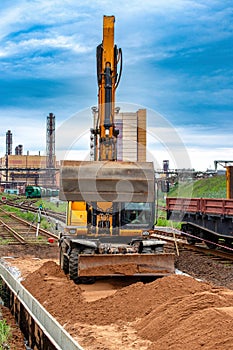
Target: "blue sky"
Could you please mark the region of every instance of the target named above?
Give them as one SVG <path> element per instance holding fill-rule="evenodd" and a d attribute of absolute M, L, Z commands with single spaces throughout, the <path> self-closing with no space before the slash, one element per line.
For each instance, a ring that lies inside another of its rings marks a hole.
<path fill-rule="evenodd" d="M 212 165 L 215 159 L 233 159 L 233 114 L 233 6 L 232 1 L 198 0 L 155 0 L 109 1 L 105 0 L 93 1 L 58 0 L 52 1 L 38 0 L 18 1 L 1 0 L 0 55 L 0 115 L 1 119 L 0 136 L 1 140 L 0 155 L 5 154 L 5 134 L 8 129 L 12 130 L 14 147 L 21 143 L 30 152 L 45 151 L 46 126 L 46 117 L 50 111 L 56 115 L 57 127 L 61 129 L 68 119 L 84 110 L 88 110 L 97 103 L 96 61 L 95 54 L 96 46 L 102 41 L 102 15 L 115 15 L 115 41 L 123 51 L 123 72 L 116 99 L 125 106 L 129 104 L 146 108 L 154 112 L 148 121 L 149 128 L 155 136 L 148 143 L 151 152 L 155 154 L 158 164 L 162 164 L 162 159 L 171 159 L 171 163 L 178 167 L 174 158 L 173 143 L 169 143 L 172 133 L 177 134 L 190 159 L 190 165 L 195 168 L 204 170 Z M 156 117 L 157 112 L 162 117 L 169 129 L 167 136 L 161 137 Z M 87 135 L 78 147 L 81 152 L 86 151 L 89 146 Z M 91 118 L 78 119 L 87 131 L 90 126 Z M 182 166 L 182 157 L 178 166 Z"/>

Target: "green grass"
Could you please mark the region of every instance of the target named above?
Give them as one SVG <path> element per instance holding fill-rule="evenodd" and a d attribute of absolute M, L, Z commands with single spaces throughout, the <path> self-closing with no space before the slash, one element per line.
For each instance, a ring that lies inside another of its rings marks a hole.
<path fill-rule="evenodd" d="M 9 239 L 2 239 L 0 236 L 0 245 L 7 245 L 11 242 L 10 241 Z"/>
<path fill-rule="evenodd" d="M 67 202 L 58 201 L 58 206 L 55 202 L 51 202 L 49 197 L 41 197 L 43 198 L 38 198 L 37 200 L 34 198 L 32 199 L 33 203 L 34 206 L 38 206 L 38 208 L 41 204 L 45 210 L 48 209 L 52 210 L 56 212 L 64 212 L 65 214 Z M 19 204 L 20 203 L 24 200 L 26 200 L 26 197 L 24 196 L 19 196 L 8 194 L 6 194 L 5 197 L 10 200 L 14 200 L 15 198 L 15 202 Z M 30 201 L 30 199 L 27 200 Z"/>
<path fill-rule="evenodd" d="M 18 217 L 23 219 L 34 224 L 35 225 L 37 224 L 38 218 L 37 213 L 33 213 L 24 211 L 21 211 L 21 209 L 16 208 L 5 205 L 4 204 L 4 209 L 8 212 L 10 212 Z M 48 230 L 53 226 L 53 224 L 49 222 L 43 217 L 41 217 L 40 227 Z"/>
<path fill-rule="evenodd" d="M 58 207 L 56 203 L 52 202 L 51 203 L 49 199 L 41 198 L 43 199 L 39 199 L 36 203 L 35 201 L 34 205 L 40 207 L 38 206 L 42 205 L 44 209 L 52 210 L 56 212 L 58 212 L 65 213 L 66 211 L 67 202 L 59 202 L 58 205 Z"/>
<path fill-rule="evenodd" d="M 11 334 L 11 329 L 9 325 L 7 324 L 5 320 L 0 320 L 0 350 L 9 349 L 10 349 L 8 343 L 12 335 Z"/>
<path fill-rule="evenodd" d="M 189 181 L 177 184 L 170 188 L 170 190 L 167 196 L 170 197 L 203 198 L 226 198 L 226 179 L 225 175 L 219 175 L 221 176 L 216 176 L 204 179 L 194 180 L 189 180 Z M 166 219 L 166 215 L 165 211 L 158 210 L 158 214 L 157 225 L 160 226 L 164 226 L 173 227 L 178 229 L 181 227 L 181 223 L 177 222 L 172 222 Z M 159 206 L 165 206 L 165 199 L 163 198 L 163 194 L 159 193 Z"/>
<path fill-rule="evenodd" d="M 186 197 L 191 198 L 189 197 L 204 198 L 226 198 L 226 179 L 225 175 L 219 175 L 221 176 L 216 176 L 204 179 L 195 180 L 184 183 L 176 184 L 172 189 L 172 186 L 168 194 L 169 197 Z"/>

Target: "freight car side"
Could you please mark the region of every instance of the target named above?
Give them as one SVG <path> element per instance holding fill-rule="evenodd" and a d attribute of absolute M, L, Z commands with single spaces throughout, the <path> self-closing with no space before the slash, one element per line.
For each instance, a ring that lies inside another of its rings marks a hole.
<path fill-rule="evenodd" d="M 233 241 L 233 199 L 200 198 L 167 198 L 166 203 L 167 219 L 183 222 L 181 228 L 183 232 L 187 233 L 187 238 L 189 243 L 194 244 L 198 241 L 204 240 L 207 245 L 212 248 L 216 246 L 220 239 L 222 240 L 225 245 L 232 247 Z"/>

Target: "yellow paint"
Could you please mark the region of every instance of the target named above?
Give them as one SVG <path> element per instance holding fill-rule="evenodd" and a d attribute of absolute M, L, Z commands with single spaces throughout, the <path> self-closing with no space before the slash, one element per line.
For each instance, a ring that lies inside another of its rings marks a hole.
<path fill-rule="evenodd" d="M 67 211 L 67 225 L 71 225 L 86 226 L 87 224 L 87 218 L 86 203 L 84 202 L 70 201 L 68 202 Z"/>

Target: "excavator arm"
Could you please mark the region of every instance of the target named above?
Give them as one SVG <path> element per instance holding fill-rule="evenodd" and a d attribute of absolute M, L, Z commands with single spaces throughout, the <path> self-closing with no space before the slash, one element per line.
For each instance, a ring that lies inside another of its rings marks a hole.
<path fill-rule="evenodd" d="M 115 94 L 121 74 L 122 66 L 122 52 L 114 43 L 114 30 L 115 16 L 103 16 L 103 41 L 97 48 L 97 71 L 98 93 L 98 125 L 96 125 L 94 131 L 97 136 L 98 134 L 99 144 L 99 153 L 97 153 L 97 160 L 103 161 L 108 160 L 113 161 L 117 160 L 117 154 L 116 147 L 118 131 L 115 128 L 114 122 L 115 104 Z M 119 62 L 121 63 L 121 67 L 119 76 L 118 78 L 117 67 Z"/>

